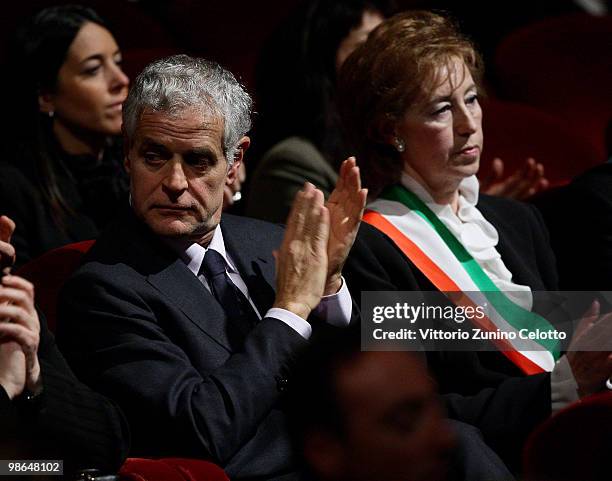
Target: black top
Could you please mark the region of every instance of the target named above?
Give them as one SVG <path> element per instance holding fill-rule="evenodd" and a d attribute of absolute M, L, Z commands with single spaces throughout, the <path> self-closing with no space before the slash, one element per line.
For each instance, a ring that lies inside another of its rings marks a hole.
<path fill-rule="evenodd" d="M 587 171 L 572 181 L 569 185 L 545 192 L 533 200 L 543 216 L 551 235 L 551 243 L 556 255 L 560 287 L 565 290 L 575 290 L 608 291 L 612 290 L 612 163 L 605 163 Z"/>
<path fill-rule="evenodd" d="M 40 398 L 29 402 L 19 398 L 11 402 L 4 389 L 0 387 L 0 452 L 2 459 L 64 459 L 64 473 L 68 475 L 78 469 L 95 468 L 111 473 L 117 471 L 127 455 L 129 442 L 129 435 L 127 425 L 121 412 L 112 402 L 79 382 L 70 369 L 57 347 L 54 338 L 41 316 L 41 335 L 38 353 L 44 390 Z"/>
<path fill-rule="evenodd" d="M 50 207 L 38 183 L 33 162 L 19 155 L 12 156 L 10 162 L 0 162 L 0 214 L 9 216 L 16 222 L 16 229 L 12 240 L 17 252 L 17 267 L 51 249 L 73 242 L 95 238 L 103 227 L 110 221 L 121 205 L 126 203 L 129 186 L 128 178 L 122 166 L 121 146 L 114 142 L 104 152 L 102 159 L 84 155 L 74 156 L 66 154 L 55 143 L 54 170 L 59 191 L 73 212 L 65 216 L 61 226 L 55 220 Z"/>
<path fill-rule="evenodd" d="M 515 470 L 519 465 L 520 449 L 527 436 L 536 425 L 551 414 L 550 374 L 546 373 L 526 376 L 500 352 L 451 351 L 447 352 L 429 352 L 427 358 L 428 364 L 446 401 L 449 417 L 475 425 L 482 431 L 488 444 Z M 554 257 L 550 248 L 547 232 L 537 211 L 533 206 L 503 198 L 480 195 L 477 207 L 485 218 L 495 227 L 499 235 L 498 251 L 517 284 L 528 285 L 533 291 L 556 290 L 557 281 Z M 363 223 L 343 272 L 354 298 L 359 299 L 362 291 L 437 291 L 436 287 L 422 273 L 384 233 Z"/>

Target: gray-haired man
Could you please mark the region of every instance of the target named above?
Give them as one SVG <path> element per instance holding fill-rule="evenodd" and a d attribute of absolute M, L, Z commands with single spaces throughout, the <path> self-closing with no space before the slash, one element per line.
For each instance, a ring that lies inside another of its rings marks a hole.
<path fill-rule="evenodd" d="M 125 164 L 131 178 L 131 207 L 98 241 L 85 262 L 65 288 L 61 306 L 62 325 L 58 336 L 75 368 L 84 379 L 118 401 L 129 420 L 133 435 L 133 455 L 174 455 L 207 458 L 223 466 L 232 478 L 291 478 L 293 469 L 280 397 L 288 382 L 291 361 L 309 339 L 315 317 L 336 325 L 347 325 L 351 315 L 351 300 L 340 273 L 356 233 L 366 197 L 353 158 L 344 162 L 338 186 L 325 207 L 322 193 L 307 184 L 297 197 L 285 230 L 263 222 L 221 214 L 224 185 L 232 183 L 250 141 L 246 134 L 250 127 L 250 98 L 230 73 L 214 63 L 185 56 L 175 56 L 152 63 L 138 76 L 124 106 Z"/>

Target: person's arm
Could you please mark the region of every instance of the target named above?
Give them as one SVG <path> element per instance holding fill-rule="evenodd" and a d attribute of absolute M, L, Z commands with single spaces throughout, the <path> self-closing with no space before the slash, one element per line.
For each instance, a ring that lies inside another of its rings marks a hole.
<path fill-rule="evenodd" d="M 265 317 L 249 332 L 240 347 L 232 352 L 200 329 L 197 324 L 178 325 L 189 321 L 170 304 L 163 301 L 156 290 L 134 271 L 119 276 L 114 266 L 92 263 L 84 266 L 65 287 L 60 305 L 60 339 L 78 375 L 114 397 L 124 410 L 132 426 L 135 446 L 148 454 L 194 456 L 206 458 L 224 466 L 254 437 L 272 435 L 278 437 L 278 419 L 271 414 L 285 385 L 292 360 L 307 341 L 294 330 L 277 319 Z M 329 218 L 321 193 L 310 188 L 300 193 L 277 257 L 277 286 L 274 307 L 284 309 L 306 320 L 323 293 L 327 272 L 327 245 Z M 191 343 L 198 340 L 197 350 Z M 275 443 L 275 439 L 260 442 Z"/>
<path fill-rule="evenodd" d="M 127 455 L 129 437 L 126 424 L 120 412 L 113 404 L 78 381 L 66 364 L 44 322 L 39 324 L 39 318 L 33 304 L 33 286 L 27 281 L 16 276 L 5 276 L 0 287 L 0 317 L 11 322 L 0 323 L 0 381 L 3 410 L 14 427 L 13 438 L 18 434 L 24 446 L 37 446 L 37 453 L 43 454 L 49 459 L 64 459 L 66 473 L 73 473 L 78 468 L 95 468 L 112 473 L 118 469 Z"/>
<path fill-rule="evenodd" d="M 612 316 L 599 316 L 599 304 L 594 304 L 584 315 L 580 324 L 573 336 L 570 345 L 569 352 L 556 363 L 550 379 L 551 387 L 551 404 L 554 411 L 560 410 L 580 398 L 603 390 L 607 381 L 612 375 L 612 343 L 607 343 L 601 340 L 612 339 Z M 534 247 L 537 253 L 538 269 L 547 288 L 554 291 L 557 287 L 557 279 L 555 261 L 547 229 L 541 214 L 535 206 L 529 205 L 532 215 L 530 221 Z M 589 349 L 581 350 L 576 347 L 590 345 Z M 589 273 L 585 271 L 584 275 L 588 277 Z M 597 346 L 597 352 L 593 346 Z"/>
<path fill-rule="evenodd" d="M 548 188 L 549 183 L 544 174 L 544 168 L 543 164 L 537 162 L 532 158 L 526 159 L 524 165 L 518 169 L 512 174 L 504 177 L 504 164 L 501 158 L 494 158 L 490 175 L 486 178 L 480 179 L 480 188 L 481 192 L 491 195 L 509 198 L 519 200 L 524 200 Z"/>
<path fill-rule="evenodd" d="M 202 350 L 197 356 L 178 345 L 172 337 L 186 333 L 172 333 L 172 321 L 152 303 L 142 298 L 142 294 L 126 285 L 91 275 L 78 275 L 66 287 L 61 310 L 62 322 L 59 333 L 62 348 L 79 376 L 114 399 L 124 411 L 133 429 L 134 447 L 141 453 L 149 455 L 170 455 L 201 457 L 225 466 L 239 449 L 253 437 L 279 398 L 279 381 L 286 378 L 293 358 L 308 342 L 288 325 L 276 319 L 264 317 L 248 335 L 241 350 L 230 353 L 202 333 Z"/>
<path fill-rule="evenodd" d="M 77 379 L 57 347 L 54 337 L 47 327 L 43 317 L 41 319 L 41 329 L 39 355 L 43 393 L 43 403 L 36 417 L 37 425 L 37 434 L 48 443 L 44 449 L 55 451 L 65 462 L 66 468 L 71 471 L 94 468 L 108 474 L 117 472 L 128 455 L 130 436 L 128 425 L 121 411 L 112 401 L 88 387 Z M 58 446 L 57 440 L 61 440 Z"/>
<path fill-rule="evenodd" d="M 21 266 L 27 262 L 36 254 L 37 248 L 33 243 L 37 242 L 36 238 L 30 231 L 33 225 L 41 219 L 41 206 L 40 197 L 30 183 L 21 172 L 11 166 L 0 163 L 0 215 L 14 223 L 10 238 L 4 242 L 10 243 L 14 253 L 12 257 L 11 265 Z"/>
<path fill-rule="evenodd" d="M 496 386 L 480 389 L 474 396 L 467 396 L 455 393 L 448 393 L 443 395 L 449 417 L 475 426 L 480 429 L 488 445 L 507 463 L 515 468 L 520 466 L 520 448 L 534 428 L 551 414 L 550 397 L 550 375 L 545 373 L 523 377 L 509 377 Z"/>
<path fill-rule="evenodd" d="M 336 185 L 327 202 L 326 207 L 329 213 L 329 238 L 327 244 L 327 275 L 324 294 L 319 303 L 312 311 L 315 316 L 331 325 L 338 327 L 348 326 L 351 321 L 353 306 L 351 297 L 345 281 L 342 276 L 342 270 L 355 240 L 361 221 L 367 196 L 367 189 L 362 189 L 359 169 L 356 165 L 355 157 L 350 157 L 342 163 Z M 300 320 L 300 316 L 288 315 L 281 310 L 275 309 L 274 314 L 281 318 L 295 329 L 305 338 L 309 338 L 312 330 L 308 324 Z M 313 185 L 306 183 L 304 189 L 311 189 Z"/>

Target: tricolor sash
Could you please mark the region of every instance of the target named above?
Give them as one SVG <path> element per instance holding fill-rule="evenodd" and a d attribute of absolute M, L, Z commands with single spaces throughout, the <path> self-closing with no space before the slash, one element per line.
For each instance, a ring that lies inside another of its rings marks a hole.
<path fill-rule="evenodd" d="M 446 293 L 455 292 L 459 295 L 446 294 L 454 304 L 464 306 L 488 305 L 487 316 L 480 320 L 471 319 L 479 328 L 489 331 L 518 331 L 522 329 L 532 332 L 538 329 L 542 331 L 554 331 L 552 325 L 543 317 L 520 306 L 499 289 L 487 274 L 461 243 L 428 206 L 413 193 L 401 186 L 394 186 L 384 192 L 380 199 L 371 204 L 364 215 L 364 220 L 385 233 L 430 281 L 438 289 Z M 559 355 L 559 348 L 557 340 L 523 339 L 518 337 L 514 340 L 492 340 L 499 350 L 526 374 L 533 374 L 546 371 L 551 372 Z"/>

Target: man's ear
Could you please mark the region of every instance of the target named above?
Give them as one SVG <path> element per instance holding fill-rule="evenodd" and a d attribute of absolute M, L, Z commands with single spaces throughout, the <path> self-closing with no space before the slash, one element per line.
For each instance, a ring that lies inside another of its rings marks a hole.
<path fill-rule="evenodd" d="M 232 165 L 230 168 L 226 177 L 226 184 L 230 186 L 241 173 L 240 167 L 243 161 L 245 152 L 249 148 L 250 144 L 250 138 L 247 136 L 243 136 L 239 141 L 237 145 L 236 151 L 234 155 L 234 160 Z"/>
<path fill-rule="evenodd" d="M 49 114 L 55 111 L 55 107 L 53 102 L 53 98 L 52 94 L 47 92 L 48 93 L 39 93 L 38 98 L 39 112 L 45 114 Z"/>

